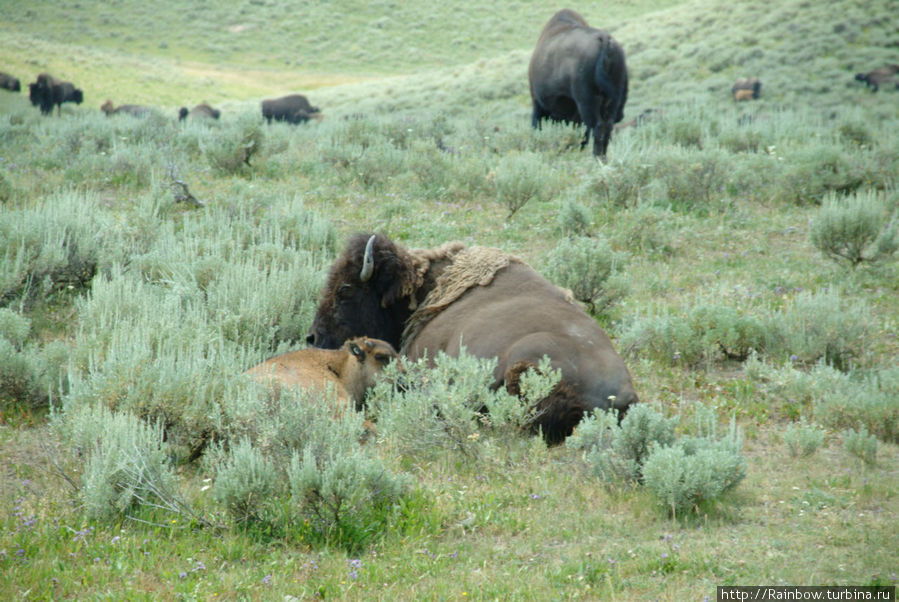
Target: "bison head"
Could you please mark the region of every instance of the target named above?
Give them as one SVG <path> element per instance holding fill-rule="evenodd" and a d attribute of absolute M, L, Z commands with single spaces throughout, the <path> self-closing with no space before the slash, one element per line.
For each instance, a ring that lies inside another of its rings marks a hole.
<path fill-rule="evenodd" d="M 367 336 L 384 340 L 399 349 L 403 329 L 416 304 L 416 294 L 421 282 L 415 258 L 405 249 L 381 235 L 357 234 L 350 239 L 344 252 L 333 264 L 307 339 L 308 344 L 323 348 L 338 348 L 346 339 L 357 336 Z"/>

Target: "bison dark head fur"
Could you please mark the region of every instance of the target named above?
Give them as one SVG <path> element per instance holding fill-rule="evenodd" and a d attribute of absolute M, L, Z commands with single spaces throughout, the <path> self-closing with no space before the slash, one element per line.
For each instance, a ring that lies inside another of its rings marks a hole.
<path fill-rule="evenodd" d="M 384 236 L 365 233 L 351 237 L 344 252 L 332 265 L 307 341 L 311 345 L 322 348 L 336 349 L 348 338 L 362 335 L 384 340 L 399 349 L 404 325 L 417 305 L 416 293 L 422 281 L 416 258 L 405 249 Z"/>

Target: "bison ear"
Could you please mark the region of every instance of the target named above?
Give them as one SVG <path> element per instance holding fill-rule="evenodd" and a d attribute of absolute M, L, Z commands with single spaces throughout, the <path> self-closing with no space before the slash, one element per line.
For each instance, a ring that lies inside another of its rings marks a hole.
<path fill-rule="evenodd" d="M 349 349 L 353 356 L 357 357 L 360 361 L 364 361 L 364 354 L 361 348 L 355 343 L 351 342 L 349 345 Z"/>

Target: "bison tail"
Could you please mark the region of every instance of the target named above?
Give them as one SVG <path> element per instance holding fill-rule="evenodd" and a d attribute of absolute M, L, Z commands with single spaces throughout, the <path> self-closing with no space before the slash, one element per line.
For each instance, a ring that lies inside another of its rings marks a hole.
<path fill-rule="evenodd" d="M 535 407 L 535 414 L 528 426 L 534 432 L 540 431 L 547 444 L 552 445 L 559 444 L 572 433 L 574 428 L 581 420 L 585 412 L 589 411 L 589 407 L 577 392 L 563 380 L 556 384 L 547 396 L 539 401 Z M 507 369 L 504 376 L 506 389 L 510 394 L 521 397 L 520 379 L 522 374 L 529 369 L 537 369 L 536 365 L 532 362 L 522 360 L 515 363 Z"/>
<path fill-rule="evenodd" d="M 601 51 L 594 67 L 594 81 L 601 94 L 605 97 L 604 103 L 611 108 L 608 118 L 617 123 L 623 119 L 623 108 L 627 91 L 627 79 L 624 54 L 620 46 L 610 38 L 602 38 L 601 43 Z M 621 85 L 621 75 L 623 70 L 624 84 Z"/>

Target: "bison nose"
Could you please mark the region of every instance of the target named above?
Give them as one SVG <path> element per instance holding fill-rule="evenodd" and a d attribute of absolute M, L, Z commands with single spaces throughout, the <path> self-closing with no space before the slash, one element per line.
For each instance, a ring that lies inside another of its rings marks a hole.
<path fill-rule="evenodd" d="M 314 333 L 311 333 L 307 335 L 306 339 L 306 343 L 311 346 L 314 346 L 315 344 L 316 337 Z"/>

